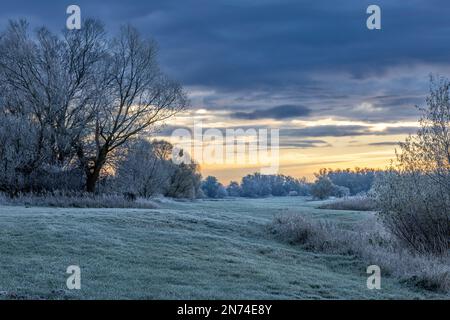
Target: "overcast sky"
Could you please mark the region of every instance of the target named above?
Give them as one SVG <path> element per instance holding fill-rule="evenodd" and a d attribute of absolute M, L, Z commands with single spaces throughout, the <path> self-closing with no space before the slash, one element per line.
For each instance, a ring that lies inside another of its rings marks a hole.
<path fill-rule="evenodd" d="M 286 150 L 283 156 L 282 173 L 309 174 L 322 165 L 341 166 L 367 165 L 380 166 L 393 156 L 393 142 L 400 140 L 406 133 L 413 132 L 418 113 L 414 108 L 415 104 L 423 105 L 428 89 L 429 73 L 449 76 L 450 22 L 450 3 L 444 0 L 428 1 L 410 0 L 406 1 L 324 0 L 307 1 L 303 0 L 160 0 L 127 0 L 45 1 L 1 0 L 0 27 L 4 28 L 8 19 L 27 18 L 32 26 L 46 25 L 54 30 L 63 29 L 67 16 L 65 12 L 68 5 L 77 3 L 81 8 L 83 18 L 94 17 L 102 19 L 112 34 L 122 24 L 130 22 L 144 34 L 157 40 L 160 50 L 159 60 L 164 70 L 184 85 L 190 93 L 192 104 L 191 113 L 179 119 L 179 125 L 189 126 L 189 120 L 196 117 L 218 127 L 243 126 L 262 126 L 279 127 L 282 145 Z M 371 3 L 381 6 L 382 30 L 368 30 L 366 26 L 366 9 Z M 225 179 L 237 177 L 253 168 L 233 168 L 205 168 Z"/>

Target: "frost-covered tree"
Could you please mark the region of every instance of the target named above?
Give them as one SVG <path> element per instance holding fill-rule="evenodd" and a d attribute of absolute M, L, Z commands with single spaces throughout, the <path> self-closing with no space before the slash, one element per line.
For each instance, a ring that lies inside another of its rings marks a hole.
<path fill-rule="evenodd" d="M 94 114 L 92 106 L 94 100 L 97 96 L 94 79 L 97 75 L 100 61 L 104 55 L 104 48 L 103 29 L 100 23 L 89 19 L 85 24 L 83 29 L 75 32 L 66 31 L 60 38 L 45 28 L 39 28 L 34 36 L 28 34 L 28 24 L 24 21 L 12 21 L 0 37 L 0 74 L 1 82 L 0 87 L 1 103 L 0 107 L 6 116 L 13 115 L 32 120 L 41 141 L 39 147 L 36 151 L 38 157 L 45 157 L 47 162 L 51 164 L 68 165 L 76 155 L 74 147 L 82 135 L 86 135 L 86 129 Z"/>
<path fill-rule="evenodd" d="M 37 127 L 31 122 L 21 117 L 2 114 L 0 116 L 0 191 L 6 192 L 11 195 L 13 195 L 30 186 L 33 172 L 42 165 L 42 159 L 37 151 L 40 143 Z"/>
<path fill-rule="evenodd" d="M 327 176 L 318 176 L 316 181 L 315 182 L 311 187 L 311 195 L 315 198 L 322 200 L 335 195 L 336 187 L 332 182 Z"/>
<path fill-rule="evenodd" d="M 271 195 L 272 190 L 271 185 L 270 176 L 266 175 L 262 175 L 259 173 L 254 173 L 254 174 L 243 177 L 241 185 L 242 191 L 242 195 L 245 197 L 265 197 Z"/>
<path fill-rule="evenodd" d="M 180 85 L 167 78 L 159 68 L 156 59 L 156 44 L 152 41 L 143 39 L 135 29 L 130 26 L 123 27 L 116 37 L 108 36 L 100 22 L 88 19 L 80 30 L 67 30 L 61 35 L 54 34 L 45 28 L 41 28 L 33 35 L 29 35 L 27 23 L 23 21 L 12 21 L 0 37 L 0 111 L 4 117 L 15 116 L 31 122 L 38 140 L 34 154 L 47 165 L 70 169 L 76 166 L 82 167 L 86 180 L 85 189 L 93 193 L 101 173 L 122 152 L 125 145 L 135 138 L 151 133 L 164 121 L 183 109 L 187 104 L 186 96 Z"/>
<path fill-rule="evenodd" d="M 450 247 L 450 101 L 449 96 L 450 83 L 445 79 L 441 79 L 436 83 L 432 78 L 432 84 L 426 107 L 421 109 L 422 115 L 420 122 L 420 128 L 416 135 L 409 136 L 404 143 L 400 143 L 400 151 L 397 155 L 397 162 L 386 173 L 378 175 L 374 187 L 374 193 L 382 220 L 391 232 L 404 244 L 412 250 L 418 253 L 443 255 L 447 254 Z"/>
<path fill-rule="evenodd" d="M 202 182 L 201 187 L 203 192 L 206 197 L 211 198 L 223 198 L 227 196 L 227 191 L 223 185 L 219 182 L 218 181 L 216 177 L 212 176 L 209 176 Z"/>
<path fill-rule="evenodd" d="M 351 195 L 366 193 L 371 189 L 376 174 L 379 170 L 368 168 L 359 168 L 357 167 L 353 169 L 321 169 L 318 174 L 327 176 L 335 185 L 340 186 L 347 187 Z"/>
<path fill-rule="evenodd" d="M 241 188 L 238 182 L 235 181 L 231 181 L 229 185 L 227 187 L 227 192 L 230 197 L 237 197 L 241 196 L 242 189 Z"/>
<path fill-rule="evenodd" d="M 95 186 L 102 169 L 116 150 L 138 135 L 148 134 L 154 132 L 157 126 L 183 109 L 187 104 L 186 96 L 180 85 L 168 79 L 159 69 L 156 59 L 156 44 L 152 41 L 143 39 L 134 28 L 128 26 L 121 29 L 119 36 L 108 42 L 103 68 L 99 70 L 100 75 L 98 82 L 100 95 L 94 107 L 96 111 L 92 126 L 93 130 L 81 140 L 77 146 L 77 154 L 86 172 L 87 178 L 86 187 L 87 191 L 95 191 Z"/>
<path fill-rule="evenodd" d="M 77 146 L 77 154 L 86 172 L 87 178 L 86 187 L 87 191 L 95 191 L 95 186 L 102 169 L 114 153 L 130 140 L 138 136 L 152 133 L 162 123 L 184 109 L 187 104 L 187 99 L 185 93 L 179 84 L 167 78 L 159 68 L 156 59 L 156 43 L 142 38 L 134 28 L 128 26 L 122 28 L 118 37 L 110 39 L 107 43 L 106 53 L 102 67 L 99 71 L 97 86 L 99 94 L 93 106 L 96 112 L 92 124 L 92 130 L 80 140 Z"/>
<path fill-rule="evenodd" d="M 272 195 L 275 196 L 286 196 L 290 194 L 305 195 L 309 195 L 309 186 L 306 182 L 306 178 L 299 179 L 281 174 L 275 175 L 263 175 L 259 173 L 255 173 L 245 176 L 242 180 L 239 195 L 246 197 L 264 197 Z"/>

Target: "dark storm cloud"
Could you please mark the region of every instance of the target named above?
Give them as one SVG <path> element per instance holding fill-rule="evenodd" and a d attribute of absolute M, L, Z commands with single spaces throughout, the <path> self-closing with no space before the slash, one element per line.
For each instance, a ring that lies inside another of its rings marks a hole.
<path fill-rule="evenodd" d="M 385 130 L 383 132 L 390 135 L 407 134 L 413 134 L 417 133 L 418 129 L 418 127 L 390 127 L 392 128 L 388 128 Z"/>
<path fill-rule="evenodd" d="M 380 131 L 376 131 L 370 130 L 370 127 L 359 125 L 321 125 L 317 126 L 296 128 L 279 128 L 280 146 L 294 146 L 296 145 L 301 148 L 312 147 L 318 147 L 327 145 L 325 141 L 317 138 L 320 137 L 351 137 L 371 135 L 383 136 L 392 135 L 414 134 L 417 130 L 417 127 L 390 127 Z M 168 125 L 158 132 L 158 136 L 170 137 L 176 129 L 182 129 L 192 133 L 192 128 L 181 126 L 172 126 Z M 263 126 L 234 126 L 236 127 L 217 128 L 225 137 L 227 129 L 236 130 L 241 129 L 245 131 L 250 130 L 268 129 Z M 374 146 L 381 145 L 394 144 L 394 142 L 382 142 L 369 144 Z M 205 125 L 203 132 L 208 129 Z"/>
<path fill-rule="evenodd" d="M 320 140 L 304 140 L 290 139 L 287 137 L 281 137 L 280 146 L 281 147 L 286 149 L 301 148 L 301 149 L 306 148 L 316 148 L 320 147 L 331 146 L 326 141 Z"/>
<path fill-rule="evenodd" d="M 236 112 L 230 115 L 231 117 L 239 119 L 253 120 L 258 119 L 271 119 L 280 120 L 307 116 L 312 112 L 309 108 L 302 106 L 285 105 L 281 105 L 272 108 L 260 110 L 256 110 L 249 112 Z"/>
<path fill-rule="evenodd" d="M 340 126 L 332 125 L 324 125 L 320 126 L 301 128 L 280 129 L 280 136 L 311 137 L 324 137 L 328 136 L 341 137 L 355 136 L 374 135 L 384 135 L 407 134 L 417 131 L 417 127 L 404 127 L 388 128 L 382 131 L 372 131 L 369 127 L 357 125 L 344 125 Z"/>
<path fill-rule="evenodd" d="M 398 146 L 399 144 L 399 142 L 376 142 L 374 143 L 370 143 L 367 145 L 372 146 Z"/>
<path fill-rule="evenodd" d="M 156 38 L 160 47 L 160 60 L 164 70 L 187 86 L 211 90 L 215 93 L 204 96 L 200 102 L 207 108 L 236 110 L 243 100 L 264 110 L 275 105 L 306 105 L 316 113 L 325 116 L 338 116 L 369 121 L 393 121 L 417 117 L 409 108 L 412 104 L 421 103 L 427 91 L 426 82 L 427 74 L 435 70 L 449 70 L 448 55 L 450 48 L 448 36 L 450 5 L 446 0 L 423 1 L 417 0 L 405 1 L 377 0 L 382 10 L 382 31 L 369 31 L 366 27 L 366 8 L 373 1 L 365 0 L 327 1 L 301 0 L 136 0 L 132 1 L 110 0 L 77 0 L 84 17 L 96 17 L 104 20 L 109 31 L 115 31 L 121 23 L 133 23 L 144 35 Z M 66 17 L 65 10 L 72 1 L 17 1 L 1 1 L 0 26 L 4 26 L 8 18 L 26 17 L 34 26 L 45 24 L 55 30 L 63 29 Z M 388 71 L 400 67 L 429 66 L 433 67 L 392 77 Z M 377 111 L 352 110 L 356 105 L 369 100 Z M 223 102 L 222 96 L 227 96 L 229 101 Z M 258 117 L 257 112 L 247 115 Z"/>
<path fill-rule="evenodd" d="M 353 125 L 344 126 L 326 125 L 321 125 L 323 126 L 318 126 L 302 128 L 298 128 L 284 129 L 280 130 L 280 136 L 308 137 L 318 137 L 333 136 L 337 137 L 354 136 L 366 135 L 370 133 L 367 127 L 363 126 Z"/>
<path fill-rule="evenodd" d="M 150 0 L 120 1 L 80 0 L 76 2 L 81 8 L 84 17 L 92 16 L 102 18 L 111 28 L 129 21 L 139 27 L 141 31 L 159 40 L 163 54 L 162 58 L 169 67 L 176 68 L 179 76 L 189 84 L 234 88 L 243 84 L 247 86 L 281 86 L 304 77 L 305 71 L 322 70 L 344 70 L 352 73 L 355 78 L 361 78 L 370 73 L 381 74 L 386 67 L 420 62 L 447 63 L 450 46 L 448 40 L 448 17 L 450 6 L 445 0 L 396 2 L 385 0 L 376 1 L 382 9 L 382 30 L 378 32 L 368 30 L 365 26 L 366 15 L 365 10 L 372 1 L 350 0 L 338 3 L 334 1 L 240 0 L 215 1 L 199 0 Z M 65 9 L 71 1 L 44 1 L 34 2 L 18 0 L 2 3 L 2 19 L 21 16 L 59 28 L 65 25 Z"/>

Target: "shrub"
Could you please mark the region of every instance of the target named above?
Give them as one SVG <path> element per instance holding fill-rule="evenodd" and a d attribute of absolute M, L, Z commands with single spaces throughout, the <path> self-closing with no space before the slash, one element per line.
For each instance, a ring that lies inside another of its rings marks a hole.
<path fill-rule="evenodd" d="M 353 197 L 348 197 L 324 204 L 318 207 L 318 208 L 322 209 L 341 210 L 364 211 L 376 211 L 376 205 L 375 201 L 371 198 L 366 196 L 355 196 Z"/>
<path fill-rule="evenodd" d="M 376 206 L 380 209 L 379 214 L 386 227 L 407 247 L 411 250 L 423 254 L 429 254 L 444 255 L 448 254 L 450 237 L 450 195 L 444 194 L 439 186 L 433 182 L 434 180 L 427 175 L 423 175 L 418 173 L 404 173 L 393 170 L 393 171 L 380 175 L 377 179 L 374 186 Z"/>
<path fill-rule="evenodd" d="M 316 181 L 311 187 L 311 194 L 314 198 L 322 200 L 334 195 L 335 193 L 336 187 L 327 176 L 320 176 Z"/>
<path fill-rule="evenodd" d="M 163 195 L 175 198 L 187 198 L 192 199 L 198 197 L 199 193 L 201 177 L 198 165 L 194 163 L 188 164 L 183 163 L 179 164 L 175 164 L 172 160 L 173 146 L 169 142 L 162 140 L 154 140 L 150 142 L 144 139 L 139 139 L 127 145 L 127 152 L 116 164 L 116 171 L 114 176 L 109 178 L 105 177 L 100 180 L 99 187 L 99 191 L 110 192 L 131 193 L 144 198 L 153 197 L 156 195 Z"/>

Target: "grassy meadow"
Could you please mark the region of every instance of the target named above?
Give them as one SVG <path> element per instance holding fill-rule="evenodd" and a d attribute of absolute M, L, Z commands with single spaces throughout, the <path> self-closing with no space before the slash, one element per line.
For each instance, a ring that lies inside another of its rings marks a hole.
<path fill-rule="evenodd" d="M 312 252 L 274 239 L 266 228 L 275 216 L 281 214 L 295 214 L 352 224 L 363 220 L 374 213 L 369 212 L 317 209 L 324 202 L 310 201 L 301 197 L 282 197 L 284 198 L 205 200 L 190 202 L 160 201 L 157 209 L 113 209 L 57 208 L 6 206 L 0 207 L 0 299 L 295 299 L 403 299 L 450 298 L 450 296 L 419 289 L 388 276 L 382 277 L 382 290 L 369 290 L 366 286 L 366 265 L 354 256 Z M 68 290 L 66 286 L 66 267 L 78 264 L 81 268 L 81 290 Z"/>

